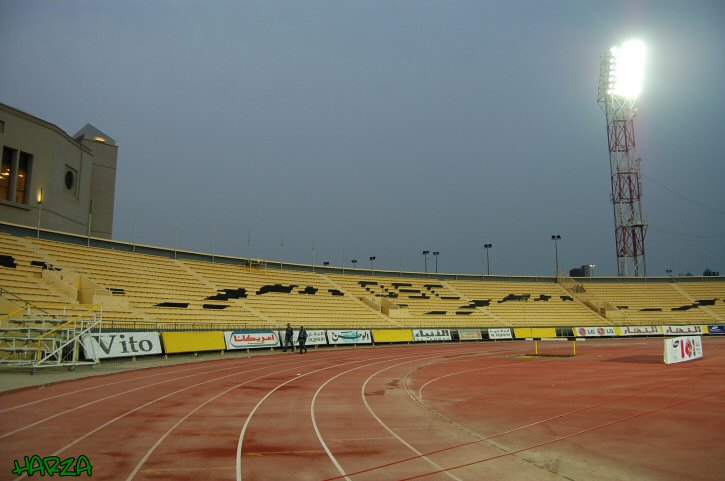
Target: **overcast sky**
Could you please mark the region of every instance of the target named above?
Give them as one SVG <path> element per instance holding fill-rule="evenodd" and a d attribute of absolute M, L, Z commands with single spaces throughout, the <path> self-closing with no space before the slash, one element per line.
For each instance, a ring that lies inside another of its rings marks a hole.
<path fill-rule="evenodd" d="M 646 242 L 648 275 L 664 275 L 666 269 L 699 274 L 707 267 L 725 272 L 725 2 L 714 1 L 303 1 L 59 1 L 3 0 L 0 4 L 0 101 L 54 123 L 72 134 L 89 122 L 115 139 L 119 145 L 114 238 L 132 242 L 136 215 L 138 243 L 174 247 L 178 221 L 178 248 L 227 254 L 311 263 L 314 248 L 315 263 L 360 260 L 358 267 L 369 267 L 368 257 L 376 255 L 375 268 L 424 270 L 423 249 L 439 250 L 439 272 L 479 273 L 484 267 L 483 243 L 492 243 L 491 272 L 501 274 L 554 274 L 553 234 L 560 234 L 559 253 L 561 268 L 596 263 L 595 274 L 617 275 L 605 119 L 596 100 L 601 57 L 610 46 L 635 37 L 648 44 L 646 79 L 635 127 L 644 178 L 643 208 L 649 224 Z"/>

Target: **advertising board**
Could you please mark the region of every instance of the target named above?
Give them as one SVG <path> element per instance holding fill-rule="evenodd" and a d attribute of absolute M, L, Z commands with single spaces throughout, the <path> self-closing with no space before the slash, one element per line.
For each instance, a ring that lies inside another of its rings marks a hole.
<path fill-rule="evenodd" d="M 349 344 L 372 344 L 372 339 L 370 330 L 357 330 L 352 329 L 348 330 L 327 330 L 328 343 L 334 345 Z"/>
<path fill-rule="evenodd" d="M 481 340 L 482 338 L 481 331 L 477 329 L 459 329 L 458 332 L 459 336 L 459 340 L 463 341 L 474 340 Z"/>
<path fill-rule="evenodd" d="M 616 332 L 614 327 L 579 327 L 574 329 L 574 335 L 581 337 L 595 337 L 616 336 Z"/>
<path fill-rule="evenodd" d="M 415 342 L 445 341 L 449 341 L 452 340 L 450 330 L 446 329 L 413 329 L 413 335 Z"/>
<path fill-rule="evenodd" d="M 150 355 L 163 353 L 159 332 L 118 332 L 116 333 L 96 333 L 84 335 L 81 341 L 86 359 L 99 359 Z"/>
<path fill-rule="evenodd" d="M 270 330 L 241 330 L 237 331 L 224 331 L 224 337 L 227 350 L 265 348 L 276 347 L 280 345 L 280 338 L 277 332 Z"/>
<path fill-rule="evenodd" d="M 489 339 L 512 339 L 513 335 L 510 328 L 487 328 Z"/>
<path fill-rule="evenodd" d="M 682 336 L 680 337 L 665 339 L 664 346 L 664 362 L 667 364 L 678 363 L 692 360 L 703 357 L 702 338 L 699 336 Z"/>
<path fill-rule="evenodd" d="M 619 335 L 622 336 L 646 336 L 661 335 L 662 333 L 661 326 L 627 326 L 623 327 L 618 327 Z"/>

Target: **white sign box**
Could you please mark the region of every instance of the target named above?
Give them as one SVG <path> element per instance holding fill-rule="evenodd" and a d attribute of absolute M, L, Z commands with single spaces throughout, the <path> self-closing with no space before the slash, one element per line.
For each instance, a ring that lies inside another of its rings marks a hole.
<path fill-rule="evenodd" d="M 683 336 L 675 338 L 665 339 L 664 350 L 664 363 L 669 364 L 683 362 L 692 360 L 703 357 L 702 337 L 698 336 Z"/>
<path fill-rule="evenodd" d="M 327 333 L 329 343 L 334 345 L 343 344 L 372 344 L 372 339 L 370 330 L 328 330 Z"/>
<path fill-rule="evenodd" d="M 513 339 L 512 333 L 510 328 L 491 328 L 487 330 L 489 339 Z"/>
<path fill-rule="evenodd" d="M 477 329 L 459 329 L 458 332 L 459 336 L 459 340 L 481 340 L 482 338 L 481 331 Z"/>
<path fill-rule="evenodd" d="M 101 333 L 87 334 L 83 336 L 81 341 L 86 359 L 99 359 L 138 356 L 150 355 L 163 353 L 159 332 L 119 332 L 117 333 Z"/>
<path fill-rule="evenodd" d="M 261 330 L 257 331 L 224 331 L 226 346 L 228 350 L 257 348 L 266 348 L 275 347 L 280 345 L 280 338 L 276 331 L 269 330 Z"/>
<path fill-rule="evenodd" d="M 437 341 L 449 341 L 452 339 L 451 335 L 450 330 L 446 329 L 414 329 L 413 332 L 414 341 L 418 342 Z"/>

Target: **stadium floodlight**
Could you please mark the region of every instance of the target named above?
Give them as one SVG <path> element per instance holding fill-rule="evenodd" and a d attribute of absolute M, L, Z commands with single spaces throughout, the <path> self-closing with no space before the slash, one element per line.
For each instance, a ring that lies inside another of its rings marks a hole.
<path fill-rule="evenodd" d="M 645 250 L 645 240 L 647 225 L 642 210 L 641 160 L 637 155 L 635 139 L 634 118 L 637 112 L 635 104 L 643 88 L 646 47 L 640 40 L 629 40 L 619 46 L 611 48 L 602 59 L 597 100 L 606 116 L 610 167 L 611 199 L 614 211 L 615 239 L 619 276 L 635 276 L 646 275 Z"/>
<path fill-rule="evenodd" d="M 644 44 L 638 40 L 631 40 L 624 43 L 619 47 L 614 47 L 610 48 L 611 60 L 609 66 L 608 85 L 607 94 L 622 97 L 634 100 L 641 94 L 644 75 L 644 68 L 646 48 Z"/>

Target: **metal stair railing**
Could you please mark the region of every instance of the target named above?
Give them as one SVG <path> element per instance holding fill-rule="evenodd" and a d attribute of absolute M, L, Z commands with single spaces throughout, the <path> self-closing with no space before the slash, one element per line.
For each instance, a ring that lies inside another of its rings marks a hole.
<path fill-rule="evenodd" d="M 37 368 L 67 366 L 71 371 L 78 365 L 98 364 L 98 358 L 80 360 L 80 350 L 82 346 L 82 337 L 90 335 L 95 328 L 99 333 L 102 320 L 102 306 L 98 305 L 81 314 L 74 317 L 41 334 L 37 339 L 37 346 L 32 366 L 34 372 Z"/>

